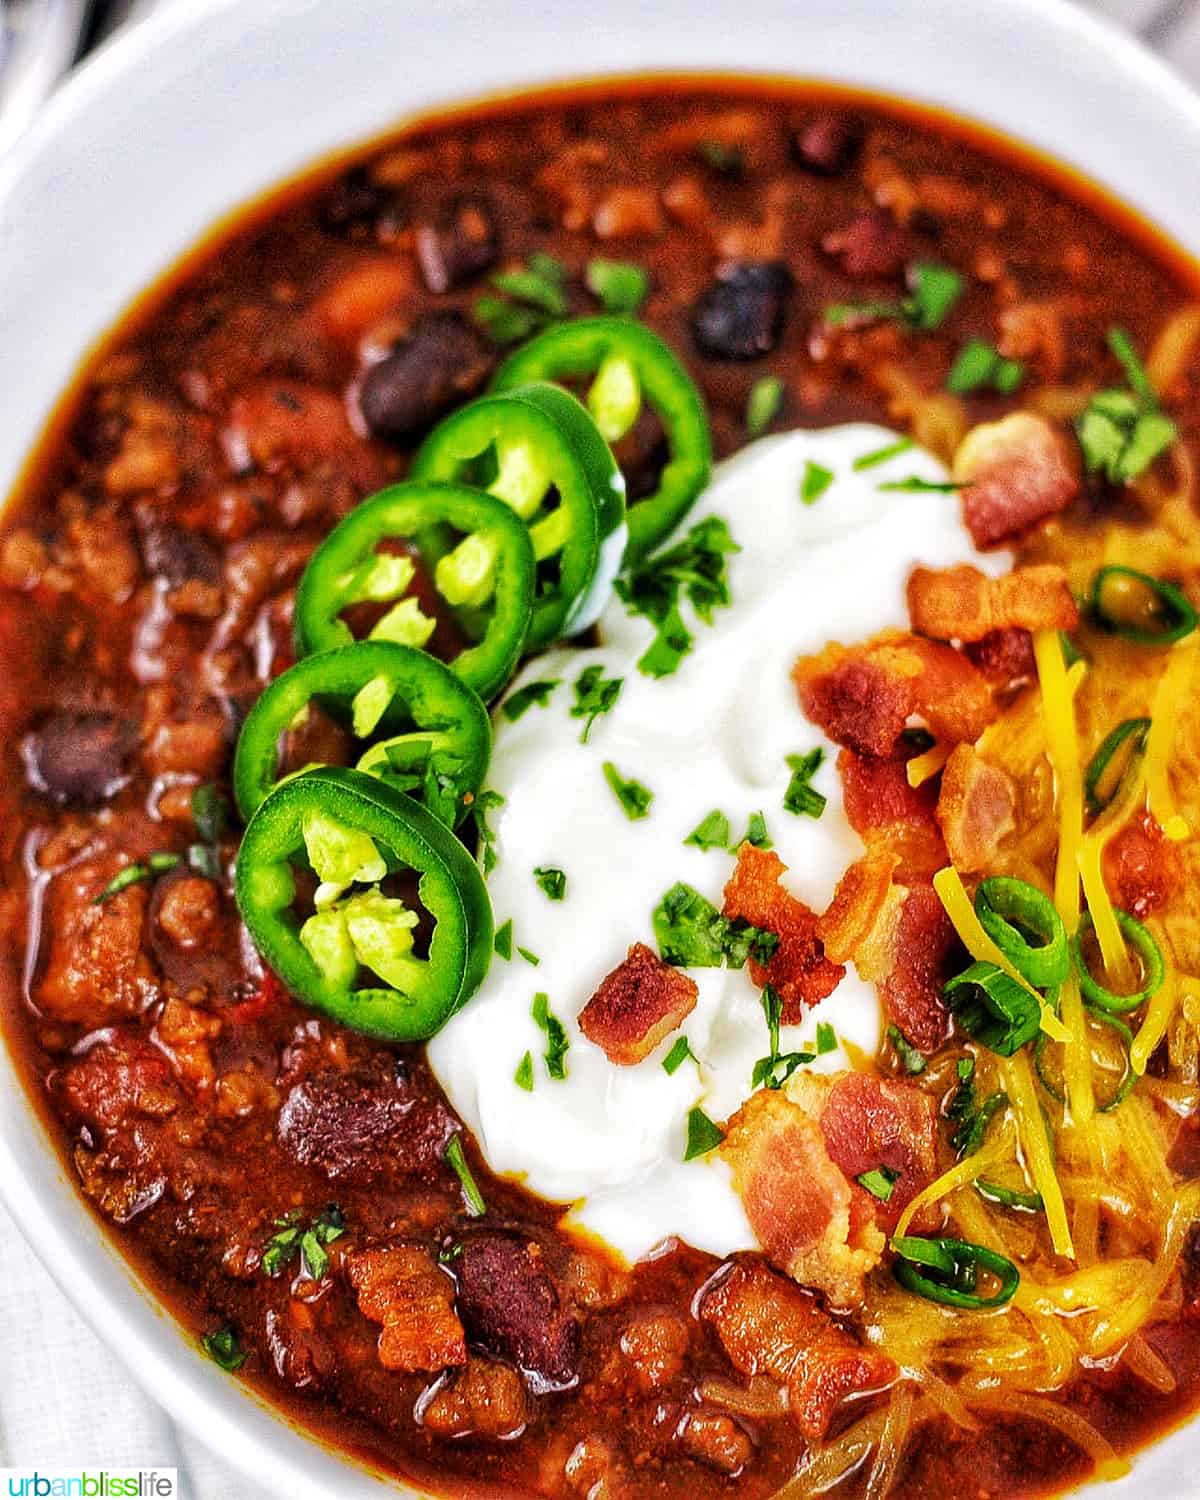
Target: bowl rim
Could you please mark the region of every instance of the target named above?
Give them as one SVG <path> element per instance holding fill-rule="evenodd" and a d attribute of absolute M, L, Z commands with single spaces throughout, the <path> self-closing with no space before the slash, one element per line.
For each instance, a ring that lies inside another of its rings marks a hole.
<path fill-rule="evenodd" d="M 191 1435 L 260 1483 L 286 1495 L 305 1494 L 318 1500 L 377 1495 L 382 1481 L 396 1494 L 420 1495 L 420 1487 L 366 1467 L 297 1424 L 243 1382 L 232 1382 L 194 1349 L 152 1293 L 137 1277 L 77 1192 L 10 1050 L 0 1047 L 0 1081 L 17 1084 L 18 1102 L 0 1110 L 0 1197 L 40 1260 L 101 1339 L 123 1361 L 137 1383 Z M 292 17 L 321 33 L 313 14 L 320 0 L 177 0 L 118 32 L 98 49 L 52 97 L 28 131 L 0 159 L 0 227 L 7 202 L 45 171 L 56 150 L 86 129 L 122 89 L 136 97 L 153 66 L 193 46 L 202 53 L 222 26 L 227 32 L 221 45 L 231 52 L 233 13 L 282 27 Z M 1065 61 L 1077 54 L 1108 73 L 1115 90 L 1163 112 L 1183 136 L 1200 145 L 1200 97 L 1163 61 L 1109 19 L 1063 0 L 975 0 L 972 16 L 951 23 L 968 32 L 973 22 L 1002 19 L 1016 36 L 1025 28 Z M 1160 1437 L 1137 1455 L 1133 1478 L 1112 1487 L 1114 1500 L 1188 1493 L 1161 1487 L 1172 1475 L 1156 1474 L 1147 1459 L 1184 1436 L 1178 1432 Z M 6 442 L 0 436 L 0 505 L 26 457 L 41 441 L 44 423 L 7 442 L 9 477 L 4 472 Z M 801 23 L 798 10 L 772 0 L 740 0 L 729 26 L 734 34 L 748 8 L 772 28 Z M 954 0 L 878 0 L 873 11 L 912 22 L 921 8 L 952 18 Z M 519 12 L 512 0 L 448 0 L 449 22 L 477 23 L 483 8 L 498 16 Z M 259 184 L 266 191 L 296 175 L 302 163 L 288 160 Z M 1169 236 L 1187 249 L 1200 251 L 1200 219 L 1190 232 L 1171 226 Z M 357 126 L 327 144 L 329 154 L 371 134 Z M 624 75 L 685 74 L 695 69 L 633 65 Z M 562 82 L 619 74 L 606 66 L 599 75 L 578 67 L 561 71 Z M 354 0 L 356 20 L 381 12 L 386 0 Z M 842 9 L 872 20 L 872 0 L 849 0 Z M 979 122 L 1019 142 L 1022 136 L 984 114 Z M 187 247 L 174 246 L 162 258 L 160 274 L 176 263 Z M 892 97 L 932 103 L 904 86 L 898 78 Z M 637 11 L 635 0 L 615 0 L 610 9 L 627 17 Z M 762 76 L 765 69 L 733 65 L 729 73 Z M 447 105 L 458 100 L 452 79 L 443 91 Z M 124 314 L 108 313 L 96 338 Z M 536 81 L 513 79 L 512 91 L 520 93 Z M 472 101 L 504 90 L 466 91 Z M 1200 1452 L 1200 1426 L 1186 1446 Z M 590 57 L 590 39 L 582 33 L 577 42 Z M 1083 171 L 1106 188 L 1103 173 Z M 386 116 L 377 122 L 377 133 L 389 128 Z M 812 0 L 814 12 L 832 0 Z"/>

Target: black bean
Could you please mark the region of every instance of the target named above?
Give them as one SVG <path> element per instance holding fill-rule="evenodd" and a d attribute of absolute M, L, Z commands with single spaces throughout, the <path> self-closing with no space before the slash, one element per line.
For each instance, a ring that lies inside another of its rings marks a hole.
<path fill-rule="evenodd" d="M 826 113 L 817 116 L 793 131 L 791 138 L 791 152 L 796 163 L 808 170 L 822 176 L 830 177 L 838 175 L 847 169 L 860 151 L 864 135 L 862 121 L 840 114 Z"/>
<path fill-rule="evenodd" d="M 465 193 L 456 196 L 436 222 L 421 223 L 416 229 L 416 251 L 423 277 L 429 290 L 441 294 L 465 284 L 495 264 L 500 254 L 499 228 L 492 202 L 483 193 Z"/>
<path fill-rule="evenodd" d="M 791 272 L 783 262 L 740 262 L 725 268 L 694 304 L 691 317 L 693 337 L 700 352 L 714 359 L 751 360 L 771 352 L 779 341 L 784 325 L 786 300 L 793 284 Z"/>
<path fill-rule="evenodd" d="M 557 1290 L 536 1250 L 526 1239 L 507 1233 L 481 1232 L 464 1238 L 462 1252 L 449 1266 L 457 1282 L 457 1309 L 470 1338 L 490 1352 L 520 1367 L 535 1393 L 566 1389 L 578 1381 L 580 1369 L 580 1332 L 578 1322 L 562 1308 Z"/>
<path fill-rule="evenodd" d="M 477 391 L 490 371 L 491 357 L 476 331 L 459 313 L 448 311 L 428 314 L 417 323 L 408 340 L 367 370 L 360 387 L 359 400 L 362 416 L 374 435 L 403 441 L 421 434 L 452 406 Z"/>
<path fill-rule="evenodd" d="M 373 182 L 366 168 L 360 166 L 352 169 L 337 181 L 318 202 L 317 216 L 322 229 L 341 238 L 360 239 L 367 237 L 381 211 L 389 201 L 390 195 Z"/>
<path fill-rule="evenodd" d="M 21 752 L 29 785 L 61 804 L 93 806 L 114 795 L 128 780 L 124 765 L 133 747 L 134 737 L 129 722 L 105 712 L 63 712 L 52 714 L 23 739 Z"/>

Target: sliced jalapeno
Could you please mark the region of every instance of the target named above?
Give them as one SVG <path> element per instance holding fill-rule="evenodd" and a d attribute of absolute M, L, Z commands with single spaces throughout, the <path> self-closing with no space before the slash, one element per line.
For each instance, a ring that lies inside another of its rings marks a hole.
<path fill-rule="evenodd" d="M 1167 645 L 1178 641 L 1195 631 L 1200 616 L 1181 590 L 1163 580 L 1127 567 L 1113 565 L 1100 568 L 1094 579 L 1090 602 L 1092 615 L 1103 628 L 1137 644 L 1150 645 Z"/>
<path fill-rule="evenodd" d="M 359 746 L 358 768 L 387 780 L 399 790 L 407 791 L 444 823 L 455 826 L 484 779 L 490 755 L 490 719 L 479 696 L 445 664 L 417 648 L 380 641 L 366 641 L 303 658 L 264 689 L 242 726 L 234 761 L 233 784 L 241 815 L 248 821 L 279 780 L 280 744 L 284 734 L 303 723 L 315 703 L 348 726 Z"/>
<path fill-rule="evenodd" d="M 1138 990 L 1127 995 L 1120 995 L 1101 984 L 1090 971 L 1083 947 L 1083 938 L 1094 926 L 1090 911 L 1084 914 L 1071 941 L 1072 952 L 1084 1001 L 1095 1009 L 1113 1015 L 1123 1015 L 1135 1011 L 1155 994 L 1163 982 L 1165 974 L 1163 959 L 1157 943 L 1152 935 L 1135 917 L 1120 909 L 1114 908 L 1114 915 L 1123 935 L 1132 948 L 1141 966 L 1142 983 Z"/>
<path fill-rule="evenodd" d="M 538 583 L 527 647 L 531 652 L 594 624 L 608 599 L 626 543 L 624 481 L 596 424 L 575 397 L 555 386 L 537 381 L 471 402 L 444 420 L 423 443 L 414 460 L 413 476 L 473 485 L 505 502 L 528 526 L 538 567 Z M 434 576 L 440 591 L 452 602 L 475 607 L 487 602 L 494 581 L 489 559 L 470 538 L 438 558 Z"/>
<path fill-rule="evenodd" d="M 339 523 L 314 553 L 300 581 L 296 598 L 296 635 L 302 655 L 351 644 L 355 638 L 342 613 L 357 603 L 391 603 L 391 607 L 370 630 L 370 639 L 394 639 L 397 624 L 406 644 L 425 644 L 411 634 L 414 600 L 405 594 L 413 573 L 410 558 L 378 550 L 383 542 L 410 542 L 439 525 L 465 535 L 464 547 L 487 569 L 486 607 L 472 611 L 466 624 L 474 641 L 448 664 L 484 700 L 494 695 L 509 679 L 525 646 L 534 607 L 535 561 L 528 531 L 506 503 L 460 485 L 411 480 L 383 490 L 363 502 Z M 468 566 L 465 559 L 458 580 L 462 583 Z"/>
<path fill-rule="evenodd" d="M 1044 989 L 1060 985 L 1070 970 L 1069 946 L 1064 924 L 1052 902 L 1037 888 L 1022 880 L 1010 877 L 991 877 L 980 882 L 975 895 L 975 912 L 986 933 L 1024 978 L 1037 989 Z"/>
<path fill-rule="evenodd" d="M 635 424 L 645 399 L 665 432 L 670 455 L 654 492 L 629 505 L 627 563 L 644 557 L 678 525 L 710 478 L 712 459 L 711 437 L 703 401 L 687 370 L 664 342 L 643 325 L 622 317 L 595 317 L 560 324 L 544 331 L 509 357 L 494 376 L 493 388 L 505 390 L 533 379 L 566 383 L 591 380 L 586 402 L 607 442 L 617 444 Z"/>
<path fill-rule="evenodd" d="M 476 991 L 486 974 L 492 950 L 493 921 L 486 889 L 474 861 L 453 833 L 412 800 L 374 778 L 352 770 L 318 768 L 284 782 L 270 794 L 250 820 L 238 852 L 235 891 L 240 914 L 264 962 L 298 998 L 356 1031 L 391 1042 L 431 1037 Z M 419 904 L 434 924 L 425 958 L 414 953 L 414 935 L 422 913 L 382 887 L 391 877 L 416 877 Z M 298 876 L 318 881 L 309 915 L 298 909 Z"/>

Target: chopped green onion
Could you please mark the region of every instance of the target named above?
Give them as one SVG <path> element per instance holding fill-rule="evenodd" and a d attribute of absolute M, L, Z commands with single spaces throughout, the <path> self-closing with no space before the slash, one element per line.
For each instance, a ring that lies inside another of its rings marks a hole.
<path fill-rule="evenodd" d="M 466 1160 L 461 1133 L 456 1133 L 451 1138 L 445 1150 L 444 1159 L 459 1179 L 468 1213 L 471 1217 L 481 1217 L 487 1213 L 486 1204 Z"/>
<path fill-rule="evenodd" d="M 905 317 L 919 330 L 930 331 L 938 329 L 961 297 L 964 287 L 963 276 L 952 268 L 932 262 L 918 262 L 910 268 L 909 277 L 910 295 L 903 303 Z"/>
<path fill-rule="evenodd" d="M 478 794 L 470 809 L 471 816 L 482 857 L 484 873 L 489 874 L 499 861 L 495 846 L 495 835 L 488 821 L 488 812 L 504 805 L 505 799 L 502 794 L 490 789 L 485 789 Z"/>
<path fill-rule="evenodd" d="M 720 810 L 712 810 L 684 840 L 684 845 L 693 845 L 705 851 L 715 848 L 728 849 L 730 841 L 730 827 L 727 817 Z"/>
<path fill-rule="evenodd" d="M 806 505 L 813 505 L 823 495 L 833 482 L 834 476 L 832 471 L 810 459 L 806 461 L 801 488 L 801 501 Z"/>
<path fill-rule="evenodd" d="M 1128 718 L 1115 727 L 1103 740 L 1087 766 L 1084 779 L 1085 798 L 1089 813 L 1095 816 L 1108 807 L 1117 793 L 1126 773 L 1144 749 L 1151 721 L 1148 717 Z M 1120 755 L 1123 748 L 1127 753 Z"/>
<path fill-rule="evenodd" d="M 596 718 L 611 711 L 617 701 L 623 685 L 623 678 L 605 678 L 602 665 L 593 664 L 583 669 L 574 685 L 576 701 L 570 710 L 571 717 L 587 719 L 581 735 L 581 743 L 587 743 Z"/>
<path fill-rule="evenodd" d="M 784 810 L 797 816 L 804 815 L 819 819 L 827 804 L 827 798 L 811 786 L 811 780 L 823 763 L 825 753 L 823 748 L 819 746 L 804 754 L 790 754 L 785 757 L 786 763 L 793 773 L 784 794 L 783 802 Z"/>
<path fill-rule="evenodd" d="M 868 1192 L 877 1199 L 886 1204 L 892 1196 L 899 1173 L 885 1167 L 880 1167 L 858 1175 L 856 1181 Z"/>
<path fill-rule="evenodd" d="M 680 1036 L 676 1040 L 668 1053 L 662 1061 L 663 1070 L 669 1075 L 673 1075 L 685 1061 L 690 1060 L 698 1062 L 691 1048 L 687 1036 Z"/>
<path fill-rule="evenodd" d="M 165 873 L 181 864 L 181 855 L 169 852 L 157 852 L 149 855 L 145 862 L 134 862 L 122 868 L 93 900 L 93 904 L 101 904 L 133 885 L 149 881 L 157 874 Z"/>
<path fill-rule="evenodd" d="M 684 1158 L 685 1162 L 710 1153 L 719 1146 L 724 1139 L 724 1133 L 698 1105 L 689 1110 L 687 1118 L 687 1137 Z"/>
<path fill-rule="evenodd" d="M 1196 610 L 1179 588 L 1162 580 L 1127 567 L 1111 565 L 1100 569 L 1095 577 L 1090 598 L 1090 610 L 1096 621 L 1106 630 L 1136 644 L 1151 645 L 1168 645 L 1183 639 L 1196 629 L 1199 617 Z"/>
<path fill-rule="evenodd" d="M 650 282 L 649 274 L 638 264 L 597 258 L 588 262 L 585 271 L 585 284 L 602 304 L 606 312 L 616 315 L 632 315 L 638 312 L 648 293 Z"/>
<path fill-rule="evenodd" d="M 548 1076 L 555 1081 L 563 1081 L 567 1078 L 566 1056 L 571 1044 L 562 1023 L 550 1010 L 548 995 L 539 991 L 534 998 L 531 1014 L 535 1022 L 546 1036 L 547 1048 L 544 1059 Z"/>
<path fill-rule="evenodd" d="M 510 721 L 518 721 L 532 706 L 546 707 L 555 688 L 560 685 L 561 679 L 548 679 L 530 683 L 514 692 L 501 706 L 501 713 Z"/>
<path fill-rule="evenodd" d="M 472 307 L 473 320 L 483 333 L 495 344 L 501 347 L 524 341 L 543 326 L 545 320 L 535 311 L 499 297 L 481 296 Z"/>
<path fill-rule="evenodd" d="M 998 1111 L 1008 1104 L 1007 1094 L 1001 1091 L 994 1092 L 977 1107 L 974 1078 L 975 1062 L 973 1058 L 959 1059 L 957 1065 L 958 1085 L 947 1109 L 948 1118 L 957 1125 L 951 1136 L 951 1144 L 959 1160 L 972 1155 L 982 1147 L 990 1122 Z"/>
<path fill-rule="evenodd" d="M 896 1025 L 892 1024 L 887 1027 L 887 1036 L 906 1073 L 916 1076 L 923 1072 L 927 1066 L 925 1057 L 904 1035 Z"/>
<path fill-rule="evenodd" d="M 1156 940 L 1142 923 L 1125 911 L 1114 908 L 1113 913 L 1124 937 L 1133 949 L 1140 963 L 1142 983 L 1137 990 L 1128 994 L 1118 994 L 1101 984 L 1093 975 L 1084 952 L 1083 939 L 1094 928 L 1091 912 L 1084 914 L 1071 941 L 1071 947 L 1082 995 L 1087 1004 L 1110 1015 L 1124 1015 L 1136 1010 L 1153 996 L 1162 985 L 1165 973 L 1163 958 Z"/>
<path fill-rule="evenodd" d="M 902 479 L 880 483 L 876 488 L 881 492 L 942 493 L 955 493 L 964 487 L 961 483 L 952 481 L 940 482 L 927 480 L 917 475 L 909 475 Z"/>
<path fill-rule="evenodd" d="M 778 415 L 782 408 L 786 389 L 783 380 L 776 376 L 766 376 L 757 380 L 751 388 L 747 402 L 745 421 L 747 435 L 752 438 L 757 437 L 764 433 Z"/>
<path fill-rule="evenodd" d="M 892 1269 L 897 1281 L 907 1290 L 932 1302 L 970 1310 L 978 1310 L 1002 1307 L 1011 1300 L 1020 1283 L 1020 1272 L 1010 1259 L 986 1247 L 950 1238 L 929 1239 L 907 1236 L 892 1240 L 892 1247 L 898 1256 Z M 997 1278 L 1000 1286 L 989 1296 L 980 1296 L 974 1289 L 980 1268 Z"/>
<path fill-rule="evenodd" d="M 566 317 L 570 309 L 565 290 L 566 270 L 556 259 L 542 253 L 537 253 L 530 257 L 525 267 L 493 274 L 490 281 L 493 286 L 516 301 L 554 318 Z"/>
<path fill-rule="evenodd" d="M 774 846 L 768 831 L 764 816 L 760 810 L 750 814 L 747 830 L 733 847 L 737 848 L 747 842 L 759 849 L 768 850 Z"/>
<path fill-rule="evenodd" d="M 617 798 L 630 821 L 635 821 L 647 817 L 653 798 L 653 792 L 635 780 L 623 778 L 613 762 L 605 761 L 602 768 L 605 779 Z"/>
<path fill-rule="evenodd" d="M 861 472 L 878 466 L 910 450 L 914 445 L 912 438 L 904 438 L 862 454 L 852 462 L 853 471 Z"/>
<path fill-rule="evenodd" d="M 1066 928 L 1053 903 L 1037 888 L 1022 880 L 1011 877 L 992 877 L 981 882 L 977 889 L 974 903 L 976 915 L 985 932 L 1029 984 L 1038 989 L 1049 989 L 1061 984 L 1069 972 L 1070 958 Z"/>
<path fill-rule="evenodd" d="M 1106 340 L 1112 352 L 1121 364 L 1130 388 L 1147 403 L 1156 404 L 1158 398 L 1147 373 L 1135 351 L 1129 334 L 1122 328 L 1115 326 L 1109 329 Z"/>
<path fill-rule="evenodd" d="M 961 349 L 947 377 L 946 387 L 951 393 L 961 395 L 989 386 L 999 394 L 1010 395 L 1018 389 L 1024 377 L 1024 367 L 1019 361 L 1002 357 L 990 343 L 978 338 L 971 338 Z"/>
<path fill-rule="evenodd" d="M 567 880 L 565 872 L 556 867 L 544 866 L 534 868 L 534 877 L 539 887 L 549 900 L 558 902 L 565 899 Z"/>
<path fill-rule="evenodd" d="M 1034 1191 L 1021 1191 L 982 1179 L 976 1179 L 973 1185 L 976 1191 L 987 1201 L 1003 1207 L 1030 1212 L 1044 1212 L 1044 1203 L 1041 1193 Z"/>
<path fill-rule="evenodd" d="M 528 948 L 518 945 L 516 950 L 519 956 L 525 960 L 530 965 L 535 967 L 540 965 L 540 958 Z"/>
<path fill-rule="evenodd" d="M 223 1370 L 229 1373 L 237 1372 L 247 1360 L 248 1352 L 243 1348 L 235 1331 L 230 1325 L 226 1324 L 211 1333 L 204 1335 L 201 1340 L 202 1346 L 208 1356 Z"/>
<path fill-rule="evenodd" d="M 525 1092 L 532 1092 L 534 1087 L 534 1077 L 533 1060 L 531 1051 L 527 1050 L 522 1057 L 514 1075 L 514 1083 Z"/>
<path fill-rule="evenodd" d="M 494 950 L 497 956 L 506 960 L 511 960 L 513 952 L 513 940 L 514 928 L 513 921 L 510 917 L 495 931 L 494 942 Z"/>
<path fill-rule="evenodd" d="M 1035 1036 L 1040 1028 L 1040 1007 L 1035 997 L 1023 986 L 994 964 L 985 961 L 973 963 L 966 971 L 952 979 L 943 988 L 943 995 L 961 1030 L 969 1037 L 1002 1056 L 1011 1056 Z"/>
<path fill-rule="evenodd" d="M 816 1034 L 816 1049 L 818 1055 L 825 1055 L 838 1049 L 838 1040 L 833 1025 L 828 1022 L 823 1021 L 817 1023 Z"/>

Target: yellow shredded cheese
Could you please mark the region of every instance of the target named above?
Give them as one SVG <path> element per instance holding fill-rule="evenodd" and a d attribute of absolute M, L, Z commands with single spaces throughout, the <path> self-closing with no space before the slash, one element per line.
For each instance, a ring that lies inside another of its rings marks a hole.
<path fill-rule="evenodd" d="M 1069 1033 L 1038 991 L 1029 983 L 988 935 L 980 923 L 958 873 L 952 865 L 934 874 L 933 885 L 956 932 L 974 960 L 994 963 L 1038 1000 L 1041 1016 L 1041 1029 L 1056 1041 L 1068 1041 Z"/>
<path fill-rule="evenodd" d="M 1180 986 L 1168 956 L 1170 950 L 1158 933 L 1155 937 L 1163 954 L 1165 971 L 1163 982 L 1148 1004 L 1143 1021 L 1130 1048 L 1130 1062 L 1135 1075 L 1144 1075 L 1149 1059 L 1160 1043 L 1175 1013 Z"/>
<path fill-rule="evenodd" d="M 913 1198 L 903 1211 L 894 1231 L 894 1238 L 904 1237 L 915 1217 L 927 1207 L 938 1202 L 959 1188 L 970 1184 L 990 1167 L 1013 1154 L 1009 1130 L 996 1130 L 990 1140 L 976 1152 L 968 1156 L 937 1178 Z"/>
<path fill-rule="evenodd" d="M 935 743 L 931 748 L 907 762 L 906 771 L 909 787 L 918 788 L 942 769 L 949 758 L 953 747 L 947 743 Z"/>
<path fill-rule="evenodd" d="M 1194 666 L 1198 633 L 1194 632 L 1173 648 L 1156 690 L 1150 728 L 1147 734 L 1144 758 L 1149 809 L 1169 839 L 1178 842 L 1189 837 L 1191 830 L 1186 820 L 1178 813 L 1170 783 L 1168 768 L 1175 737 L 1179 705 L 1186 699 Z"/>
<path fill-rule="evenodd" d="M 1048 751 L 1055 775 L 1059 817 L 1059 845 L 1055 881 L 1055 903 L 1070 935 L 1074 933 L 1079 917 L 1079 875 L 1077 854 L 1082 831 L 1083 809 L 1083 790 L 1073 692 L 1069 685 L 1058 632 L 1042 630 L 1034 633 L 1034 648 L 1042 696 L 1044 724 Z"/>
<path fill-rule="evenodd" d="M 1056 1253 L 1067 1258 L 1074 1258 L 1074 1248 L 1063 1193 L 1057 1177 L 1049 1130 L 1041 1110 L 1028 1057 L 1023 1051 L 1010 1058 L 998 1060 L 998 1067 L 1015 1117 L 1027 1164 L 1036 1188 L 1042 1197 L 1051 1240 Z"/>

